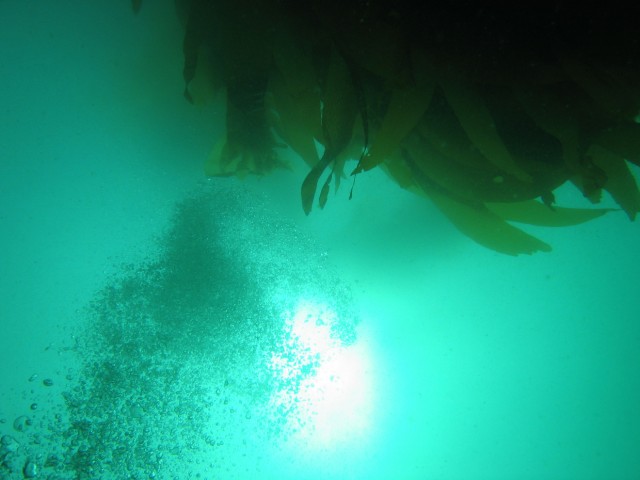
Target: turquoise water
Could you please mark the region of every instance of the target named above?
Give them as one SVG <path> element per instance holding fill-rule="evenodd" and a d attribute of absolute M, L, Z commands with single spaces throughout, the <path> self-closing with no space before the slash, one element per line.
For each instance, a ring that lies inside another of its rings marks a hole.
<path fill-rule="evenodd" d="M 304 168 L 261 179 L 203 179 L 202 164 L 220 131 L 223 114 L 218 107 L 194 108 L 182 99 L 181 29 L 169 6 L 147 5 L 136 18 L 125 3 L 64 1 L 32 3 L 0 1 L 0 105 L 3 121 L 0 136 L 0 307 L 2 367 L 0 371 L 0 478 L 61 478 L 351 479 L 640 478 L 640 333 L 638 287 L 640 230 L 619 211 L 577 228 L 526 229 L 554 246 L 553 253 L 511 258 L 481 248 L 455 230 L 432 205 L 397 188 L 378 172 L 359 177 L 351 202 L 346 187 L 324 209 L 305 218 L 298 199 Z M 566 203 L 585 206 L 578 193 L 567 187 L 557 197 Z"/>

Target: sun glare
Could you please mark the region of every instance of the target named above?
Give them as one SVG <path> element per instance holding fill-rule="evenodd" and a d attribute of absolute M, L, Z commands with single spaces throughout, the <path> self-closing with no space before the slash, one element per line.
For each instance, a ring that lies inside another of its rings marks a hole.
<path fill-rule="evenodd" d="M 271 353 L 270 369 L 279 388 L 272 394 L 272 410 L 279 415 L 286 414 L 288 430 L 309 448 L 329 448 L 362 439 L 370 429 L 374 407 L 373 394 L 373 375 L 370 349 L 365 338 L 359 337 L 354 344 L 346 345 L 332 333 L 332 329 L 339 320 L 334 312 L 323 305 L 301 300 L 294 312 L 284 312 L 285 325 L 279 351 Z"/>

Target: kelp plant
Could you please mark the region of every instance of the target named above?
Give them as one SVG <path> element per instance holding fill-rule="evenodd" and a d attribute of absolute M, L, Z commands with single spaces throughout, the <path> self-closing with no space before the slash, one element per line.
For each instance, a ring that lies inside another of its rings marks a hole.
<path fill-rule="evenodd" d="M 208 176 L 263 174 L 288 165 L 276 152 L 284 142 L 311 167 L 301 187 L 302 208 L 308 215 L 316 201 L 321 209 L 345 176 L 355 176 L 377 167 L 383 169 L 399 186 L 431 199 L 460 231 L 484 246 L 511 255 L 550 250 L 550 246 L 508 222 L 558 227 L 582 223 L 606 213 L 609 209 L 556 207 L 553 190 L 571 181 L 591 203 L 598 203 L 605 189 L 632 221 L 640 208 L 638 187 L 627 161 L 640 166 L 640 44 L 634 11 L 611 12 L 608 7 L 539 2 L 535 5 L 489 6 L 476 2 L 425 2 L 419 7 L 406 0 L 176 0 L 185 27 L 184 60 L 185 97 L 193 102 L 197 86 L 207 82 L 226 90 L 226 133 L 205 165 Z M 354 160 L 355 167 L 346 167 L 347 160 Z M 132 2 L 137 11 L 141 0 Z"/>

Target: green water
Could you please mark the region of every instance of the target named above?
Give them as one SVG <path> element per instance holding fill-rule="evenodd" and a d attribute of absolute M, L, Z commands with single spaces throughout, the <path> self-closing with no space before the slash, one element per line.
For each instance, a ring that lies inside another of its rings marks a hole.
<path fill-rule="evenodd" d="M 262 179 L 204 181 L 201 168 L 224 116 L 218 108 L 193 108 L 182 99 L 180 28 L 168 6 L 146 6 L 137 18 L 123 5 L 71 1 L 31 3 L 6 0 L 0 3 L 0 106 L 3 122 L 0 132 L 0 349 L 3 358 L 0 373 L 0 478 L 209 479 L 441 479 L 548 478 L 603 479 L 640 478 L 640 302 L 638 298 L 640 229 L 619 212 L 571 229 L 527 229 L 555 247 L 551 254 L 512 258 L 483 249 L 457 232 L 432 205 L 391 185 L 379 171 L 359 178 L 351 202 L 346 188 L 322 210 L 305 218 L 298 197 L 304 168 Z M 580 195 L 566 187 L 557 196 L 581 206 Z"/>

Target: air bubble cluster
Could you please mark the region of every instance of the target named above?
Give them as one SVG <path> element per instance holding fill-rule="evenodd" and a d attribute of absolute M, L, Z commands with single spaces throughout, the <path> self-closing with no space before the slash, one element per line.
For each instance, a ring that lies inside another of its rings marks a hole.
<path fill-rule="evenodd" d="M 127 265 L 98 292 L 83 313 L 83 330 L 74 332 L 70 354 L 79 366 L 38 382 L 39 373 L 28 379 L 33 397 L 25 401 L 24 412 L 5 427 L 0 424 L 0 479 L 47 478 L 61 480 L 107 478 L 236 478 L 230 472 L 249 458 L 263 457 L 265 445 L 275 445 L 286 433 L 286 419 L 272 414 L 268 401 L 275 386 L 265 361 L 280 342 L 283 321 L 280 312 L 293 307 L 299 295 L 330 295 L 347 320 L 335 332 L 349 339 L 355 323 L 349 315 L 349 298 L 323 264 L 314 266 L 309 245 L 293 227 L 272 217 L 250 194 L 222 189 L 217 185 L 215 190 L 203 189 L 178 205 L 165 235 L 159 241 L 153 257 L 139 265 Z M 237 473 L 240 478 L 260 477 L 260 462 L 256 459 L 250 470 Z"/>

